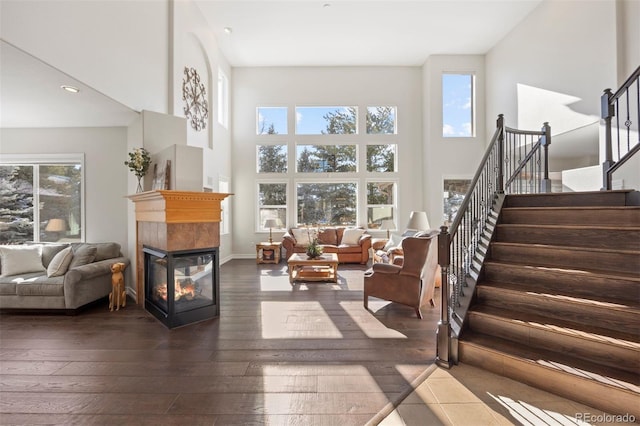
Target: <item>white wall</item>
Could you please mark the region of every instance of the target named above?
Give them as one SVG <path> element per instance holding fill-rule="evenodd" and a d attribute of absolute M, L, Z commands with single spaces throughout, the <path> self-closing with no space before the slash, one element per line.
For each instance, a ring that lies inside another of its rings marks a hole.
<path fill-rule="evenodd" d="M 390 143 L 397 142 L 398 148 L 399 173 L 393 175 L 399 179 L 398 207 L 399 228 L 403 228 L 411 210 L 423 210 L 423 198 L 422 99 L 421 69 L 416 67 L 334 67 L 266 68 L 234 68 L 233 73 L 233 134 L 234 218 L 233 237 L 235 255 L 255 257 L 255 243 L 268 238 L 268 233 L 256 233 L 256 180 L 259 176 L 256 172 L 256 145 L 267 140 L 274 141 L 272 136 L 256 136 L 256 106 L 287 106 L 289 110 L 289 134 L 293 136 L 294 128 L 293 118 L 296 105 L 314 106 L 359 105 L 360 129 L 364 128 L 364 106 L 397 105 L 398 134 L 392 137 L 361 134 L 348 137 L 355 142 L 377 141 Z M 323 140 L 331 140 L 331 135 L 321 136 L 300 136 L 294 139 L 301 142 L 319 143 Z M 366 207 L 361 196 L 359 204 L 359 224 L 366 224 Z M 359 173 L 349 175 L 358 179 L 361 187 L 367 174 L 361 166 Z M 293 180 L 289 179 L 289 200 L 296 195 Z M 295 222 L 295 211 L 289 210 L 289 223 Z M 274 238 L 279 239 L 282 233 L 274 233 Z M 289 163 L 292 169 L 294 161 L 290 158 Z M 294 151 L 289 148 L 290 157 Z"/>
<path fill-rule="evenodd" d="M 485 135 L 495 131 L 495 116 L 490 129 L 485 129 L 485 88 L 484 57 L 479 55 L 463 55 L 459 56 L 435 55 L 428 58 L 422 72 L 424 84 L 422 93 L 425 125 L 423 129 L 423 141 L 425 148 L 423 158 L 423 178 L 426 183 L 424 197 L 426 201 L 424 208 L 429 215 L 431 228 L 439 228 L 443 223 L 443 187 L 444 179 L 472 179 L 490 140 Z M 442 75 L 446 72 L 454 72 L 475 74 L 475 86 L 476 127 L 475 136 L 470 138 L 459 138 L 443 137 L 442 94 Z"/>
<path fill-rule="evenodd" d="M 619 58 L 618 65 L 618 83 L 615 87 L 619 87 L 640 64 L 640 1 L 636 0 L 617 0 L 618 44 L 619 47 L 618 52 Z"/>
<path fill-rule="evenodd" d="M 130 173 L 124 163 L 127 153 L 127 128 L 76 128 L 0 129 L 0 154 L 84 153 L 85 157 L 84 175 L 85 179 L 84 197 L 85 209 L 85 238 L 87 242 L 116 242 L 121 245 L 123 253 L 130 258 L 127 237 L 127 200 L 124 196 L 127 192 L 127 178 Z"/>
<path fill-rule="evenodd" d="M 497 114 L 503 113 L 507 124 L 511 127 L 538 130 L 546 120 L 551 124 L 552 136 L 600 121 L 600 97 L 604 89 L 616 82 L 616 0 L 595 0 L 590 1 L 544 1 L 512 31 L 486 54 L 487 92 L 487 130 L 492 129 L 489 125 Z M 551 139 L 550 156 L 559 148 Z M 593 147 L 597 146 L 597 140 L 593 140 Z M 637 49 L 638 40 L 633 42 Z"/>
<path fill-rule="evenodd" d="M 0 34 L 2 38 L 104 94 L 137 111 L 144 109 L 167 113 L 168 101 L 168 54 L 169 50 L 168 25 L 168 0 L 139 1 L 15 0 L 1 0 L 0 5 Z"/>

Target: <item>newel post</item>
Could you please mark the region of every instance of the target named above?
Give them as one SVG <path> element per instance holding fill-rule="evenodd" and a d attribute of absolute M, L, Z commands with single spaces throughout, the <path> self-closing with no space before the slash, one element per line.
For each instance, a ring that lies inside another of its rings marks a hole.
<path fill-rule="evenodd" d="M 613 96 L 611 89 L 607 88 L 601 97 L 601 117 L 605 122 L 605 159 L 602 165 L 603 181 L 603 190 L 611 190 L 611 180 L 608 171 L 614 164 L 613 159 L 611 122 L 612 118 L 615 114 L 615 110 L 610 101 Z"/>
<path fill-rule="evenodd" d="M 499 131 L 497 142 L 498 144 L 498 172 L 496 186 L 496 193 L 504 193 L 504 114 L 499 114 L 497 121 L 497 128 Z"/>
<path fill-rule="evenodd" d="M 544 175 L 543 179 L 541 183 L 541 193 L 547 193 L 551 192 L 551 181 L 549 178 L 549 163 L 548 148 L 551 143 L 551 130 L 548 122 L 544 122 L 542 129 L 542 131 L 544 134 L 541 138 L 541 143 L 543 147 L 544 151 Z"/>
<path fill-rule="evenodd" d="M 445 368 L 450 368 L 452 365 L 451 346 L 451 326 L 449 320 L 449 285 L 448 272 L 450 261 L 450 255 L 449 251 L 450 245 L 450 237 L 447 226 L 441 226 L 438 238 L 438 262 L 441 269 L 441 283 L 440 294 L 441 298 L 440 319 L 438 323 L 437 333 L 436 364 Z"/>

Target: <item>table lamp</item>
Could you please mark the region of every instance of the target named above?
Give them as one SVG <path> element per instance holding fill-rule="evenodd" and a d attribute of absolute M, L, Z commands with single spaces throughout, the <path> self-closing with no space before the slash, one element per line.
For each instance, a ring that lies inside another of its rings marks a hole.
<path fill-rule="evenodd" d="M 269 228 L 270 233 L 269 236 L 269 243 L 271 244 L 273 243 L 272 234 L 272 228 L 274 227 L 279 228 L 280 226 L 280 220 L 278 219 L 267 219 L 264 224 L 264 228 Z"/>
<path fill-rule="evenodd" d="M 390 237 L 390 229 L 394 229 L 397 227 L 392 219 L 386 219 L 388 220 L 383 220 L 381 223 L 381 229 L 386 229 L 387 231 L 387 239 L 391 238 Z"/>

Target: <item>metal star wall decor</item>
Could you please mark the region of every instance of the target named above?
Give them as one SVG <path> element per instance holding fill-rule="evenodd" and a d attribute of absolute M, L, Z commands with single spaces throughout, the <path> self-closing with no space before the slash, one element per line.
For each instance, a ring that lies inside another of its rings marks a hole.
<path fill-rule="evenodd" d="M 206 128 L 207 121 L 209 114 L 208 107 L 208 103 L 206 99 L 206 89 L 204 85 L 200 80 L 200 76 L 194 68 L 184 67 L 184 78 L 182 84 L 182 98 L 185 103 L 184 108 L 184 112 L 186 117 L 190 123 L 192 128 L 198 131 L 202 130 Z"/>

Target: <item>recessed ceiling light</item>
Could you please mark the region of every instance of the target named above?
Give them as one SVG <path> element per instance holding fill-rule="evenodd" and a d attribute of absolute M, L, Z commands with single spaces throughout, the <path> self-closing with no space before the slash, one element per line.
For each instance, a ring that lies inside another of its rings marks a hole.
<path fill-rule="evenodd" d="M 329 3 L 324 3 L 322 7 L 325 8 L 327 8 L 331 6 L 331 4 Z"/>
<path fill-rule="evenodd" d="M 231 34 L 233 31 L 234 30 L 230 27 L 224 27 L 224 32 L 227 34 Z"/>
<path fill-rule="evenodd" d="M 80 89 L 76 87 L 67 85 L 61 85 L 63 86 L 59 86 L 64 90 L 72 93 L 76 93 L 80 92 Z"/>

